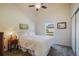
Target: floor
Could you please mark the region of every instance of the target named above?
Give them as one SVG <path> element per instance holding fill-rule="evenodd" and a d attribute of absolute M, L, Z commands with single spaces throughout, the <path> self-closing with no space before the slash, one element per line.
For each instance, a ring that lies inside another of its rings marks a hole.
<path fill-rule="evenodd" d="M 48 55 L 49 56 L 75 56 L 75 55 L 70 47 L 58 45 L 53 45 L 53 47 L 51 47 L 49 52 Z M 4 56 L 30 56 L 32 55 L 27 52 L 23 52 L 20 50 L 14 50 L 12 51 L 8 51 L 4 52 Z"/>
<path fill-rule="evenodd" d="M 73 52 L 71 47 L 59 45 L 53 45 L 53 46 L 50 50 L 48 54 L 48 56 L 75 56 L 75 54 Z"/>
<path fill-rule="evenodd" d="M 6 51 L 2 54 L 5 56 L 32 56 L 30 53 L 26 52 L 22 52 L 22 50 L 19 50 L 18 48 L 18 50 Z"/>

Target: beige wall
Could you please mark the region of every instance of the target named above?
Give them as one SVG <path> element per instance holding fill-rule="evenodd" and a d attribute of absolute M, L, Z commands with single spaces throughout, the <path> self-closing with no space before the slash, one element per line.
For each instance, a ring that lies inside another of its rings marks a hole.
<path fill-rule="evenodd" d="M 48 7 L 46 10 L 42 9 L 38 12 L 38 17 L 36 21 L 36 33 L 40 35 L 45 35 L 45 23 L 53 23 L 55 28 L 55 36 L 54 34 L 55 38 L 53 41 L 56 45 L 57 44 L 64 45 L 71 46 L 71 35 L 70 37 L 71 29 L 70 31 L 71 27 L 70 16 L 70 4 L 47 4 L 47 8 Z M 60 22 L 67 22 L 67 29 L 57 29 L 57 23 Z"/>
<path fill-rule="evenodd" d="M 31 31 L 34 32 L 35 30 L 34 26 L 35 24 L 34 25 L 35 15 L 35 11 L 34 11 L 28 7 L 27 8 L 28 4 L 0 4 L 0 31 L 6 32 L 10 31 L 8 32 L 13 31 L 14 32 L 15 31 L 19 31 L 19 25 L 20 23 L 24 24 L 28 24 L 29 26 L 29 30 L 27 31 Z"/>
<path fill-rule="evenodd" d="M 0 31 L 6 32 L 9 31 L 16 31 L 16 33 L 19 29 L 18 28 L 18 24 L 20 23 L 29 24 L 29 28 L 30 27 L 28 31 L 32 31 L 34 32 L 35 30 L 35 33 L 41 35 L 45 35 L 45 23 L 53 23 L 55 28 L 55 36 L 54 34 L 55 38 L 53 41 L 56 45 L 57 44 L 71 46 L 71 22 L 70 17 L 72 16 L 69 14 L 73 12 L 71 12 L 71 8 L 70 6 L 72 5 L 68 4 L 46 4 L 48 8 L 44 10 L 45 9 L 41 9 L 37 12 L 36 13 L 35 8 L 31 8 L 27 7 L 29 5 L 27 4 L 0 4 Z M 67 22 L 67 29 L 57 29 L 57 23 L 60 22 Z"/>
<path fill-rule="evenodd" d="M 14 32 L 18 34 L 20 33 L 21 35 L 23 32 L 23 31 L 19 30 L 19 24 L 28 24 L 29 25 L 29 29 L 25 31 L 24 32 L 28 33 L 29 32 L 34 32 L 35 30 L 35 21 L 34 20 L 36 19 L 35 12 L 36 11 L 34 11 L 28 7 L 27 8 L 28 4 L 0 4 L 0 32 L 4 32 L 4 36 L 9 35 L 5 32 Z M 7 40 L 4 40 L 4 44 L 6 50 L 7 48 Z"/>
<path fill-rule="evenodd" d="M 71 6 L 71 15 L 73 15 L 73 14 L 77 9 L 79 7 L 79 3 L 72 3 Z"/>

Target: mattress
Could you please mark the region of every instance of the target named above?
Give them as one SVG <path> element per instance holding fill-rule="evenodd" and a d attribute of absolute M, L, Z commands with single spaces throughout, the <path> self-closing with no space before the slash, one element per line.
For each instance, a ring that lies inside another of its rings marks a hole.
<path fill-rule="evenodd" d="M 49 50 L 53 43 L 54 42 L 52 42 L 54 38 L 52 37 L 54 36 L 47 36 L 33 35 L 22 35 L 21 37 L 20 35 L 19 44 L 22 48 L 23 51 L 25 51 L 25 49 L 29 49 L 33 50 L 36 56 L 46 56 L 48 54 Z"/>

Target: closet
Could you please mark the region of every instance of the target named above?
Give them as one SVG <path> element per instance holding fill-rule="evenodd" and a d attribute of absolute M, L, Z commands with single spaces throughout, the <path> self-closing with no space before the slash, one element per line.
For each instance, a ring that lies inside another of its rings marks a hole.
<path fill-rule="evenodd" d="M 79 56 L 79 8 L 77 8 L 76 12 L 73 14 L 72 19 L 72 49 L 75 54 L 75 55 Z"/>

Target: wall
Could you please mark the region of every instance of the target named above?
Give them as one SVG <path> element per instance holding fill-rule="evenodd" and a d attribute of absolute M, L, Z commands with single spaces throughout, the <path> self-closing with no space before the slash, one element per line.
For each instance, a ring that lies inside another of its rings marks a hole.
<path fill-rule="evenodd" d="M 34 20 L 36 19 L 35 15 L 35 11 L 34 11 L 28 7 L 27 8 L 28 4 L 0 4 L 0 32 L 4 32 L 4 36 L 7 37 L 6 35 L 8 35 L 7 31 L 8 32 L 13 32 L 19 34 L 23 34 L 23 32 L 26 32 L 28 35 L 28 32 L 35 32 L 35 21 Z M 29 28 L 28 30 L 24 31 L 19 30 L 19 24 L 28 24 Z M 7 49 L 7 45 L 8 41 L 6 40 L 4 40 L 4 45 L 6 50 Z"/>
<path fill-rule="evenodd" d="M 73 15 L 73 14 L 77 9 L 79 7 L 79 3 L 72 3 L 71 6 L 71 15 Z"/>
<path fill-rule="evenodd" d="M 38 16 L 36 22 L 36 34 L 41 35 L 45 35 L 45 23 L 53 23 L 55 28 L 55 36 L 54 34 L 55 38 L 54 40 L 53 38 L 53 42 L 56 44 L 57 44 L 69 46 L 71 46 L 71 35 L 70 37 L 71 33 L 70 35 L 71 31 L 70 29 L 71 29 L 70 15 L 70 4 L 45 4 L 47 5 L 47 9 L 43 10 L 45 9 L 41 9 L 39 10 L 41 11 L 37 12 Z M 65 29 L 57 29 L 57 23 L 59 22 L 67 22 L 67 28 Z"/>
<path fill-rule="evenodd" d="M 70 16 L 71 18 L 70 13 L 73 13 L 71 12 L 71 8 L 70 6 L 72 5 L 68 4 L 46 4 L 48 8 L 46 9 L 41 9 L 37 12 L 36 13 L 35 9 L 27 7 L 29 4 L 0 4 L 0 31 L 6 32 L 9 31 L 16 31 L 16 33 L 19 29 L 18 28 L 18 24 L 21 23 L 28 24 L 30 28 L 29 29 L 28 31 L 32 31 L 37 33 L 35 34 L 44 35 L 45 35 L 45 26 L 44 28 L 46 22 L 47 23 L 53 23 L 55 27 L 55 33 L 54 37 L 55 35 L 54 43 L 57 44 L 71 46 L 71 23 Z M 57 23 L 59 22 L 63 22 L 63 21 L 67 22 L 67 29 L 57 29 Z M 74 7 L 73 9 L 75 10 Z M 78 6 L 77 4 L 76 6 Z M 35 24 L 35 28 L 34 26 Z"/>
<path fill-rule="evenodd" d="M 20 23 L 24 24 L 28 24 L 29 26 L 29 28 L 28 33 L 30 31 L 34 32 L 35 30 L 34 26 L 35 26 L 34 22 L 35 18 L 35 11 L 34 11 L 28 7 L 27 8 L 28 4 L 0 4 L 0 31 L 6 32 L 10 31 L 8 32 L 13 31 L 13 32 L 16 31 L 16 32 L 19 31 L 19 25 Z"/>

